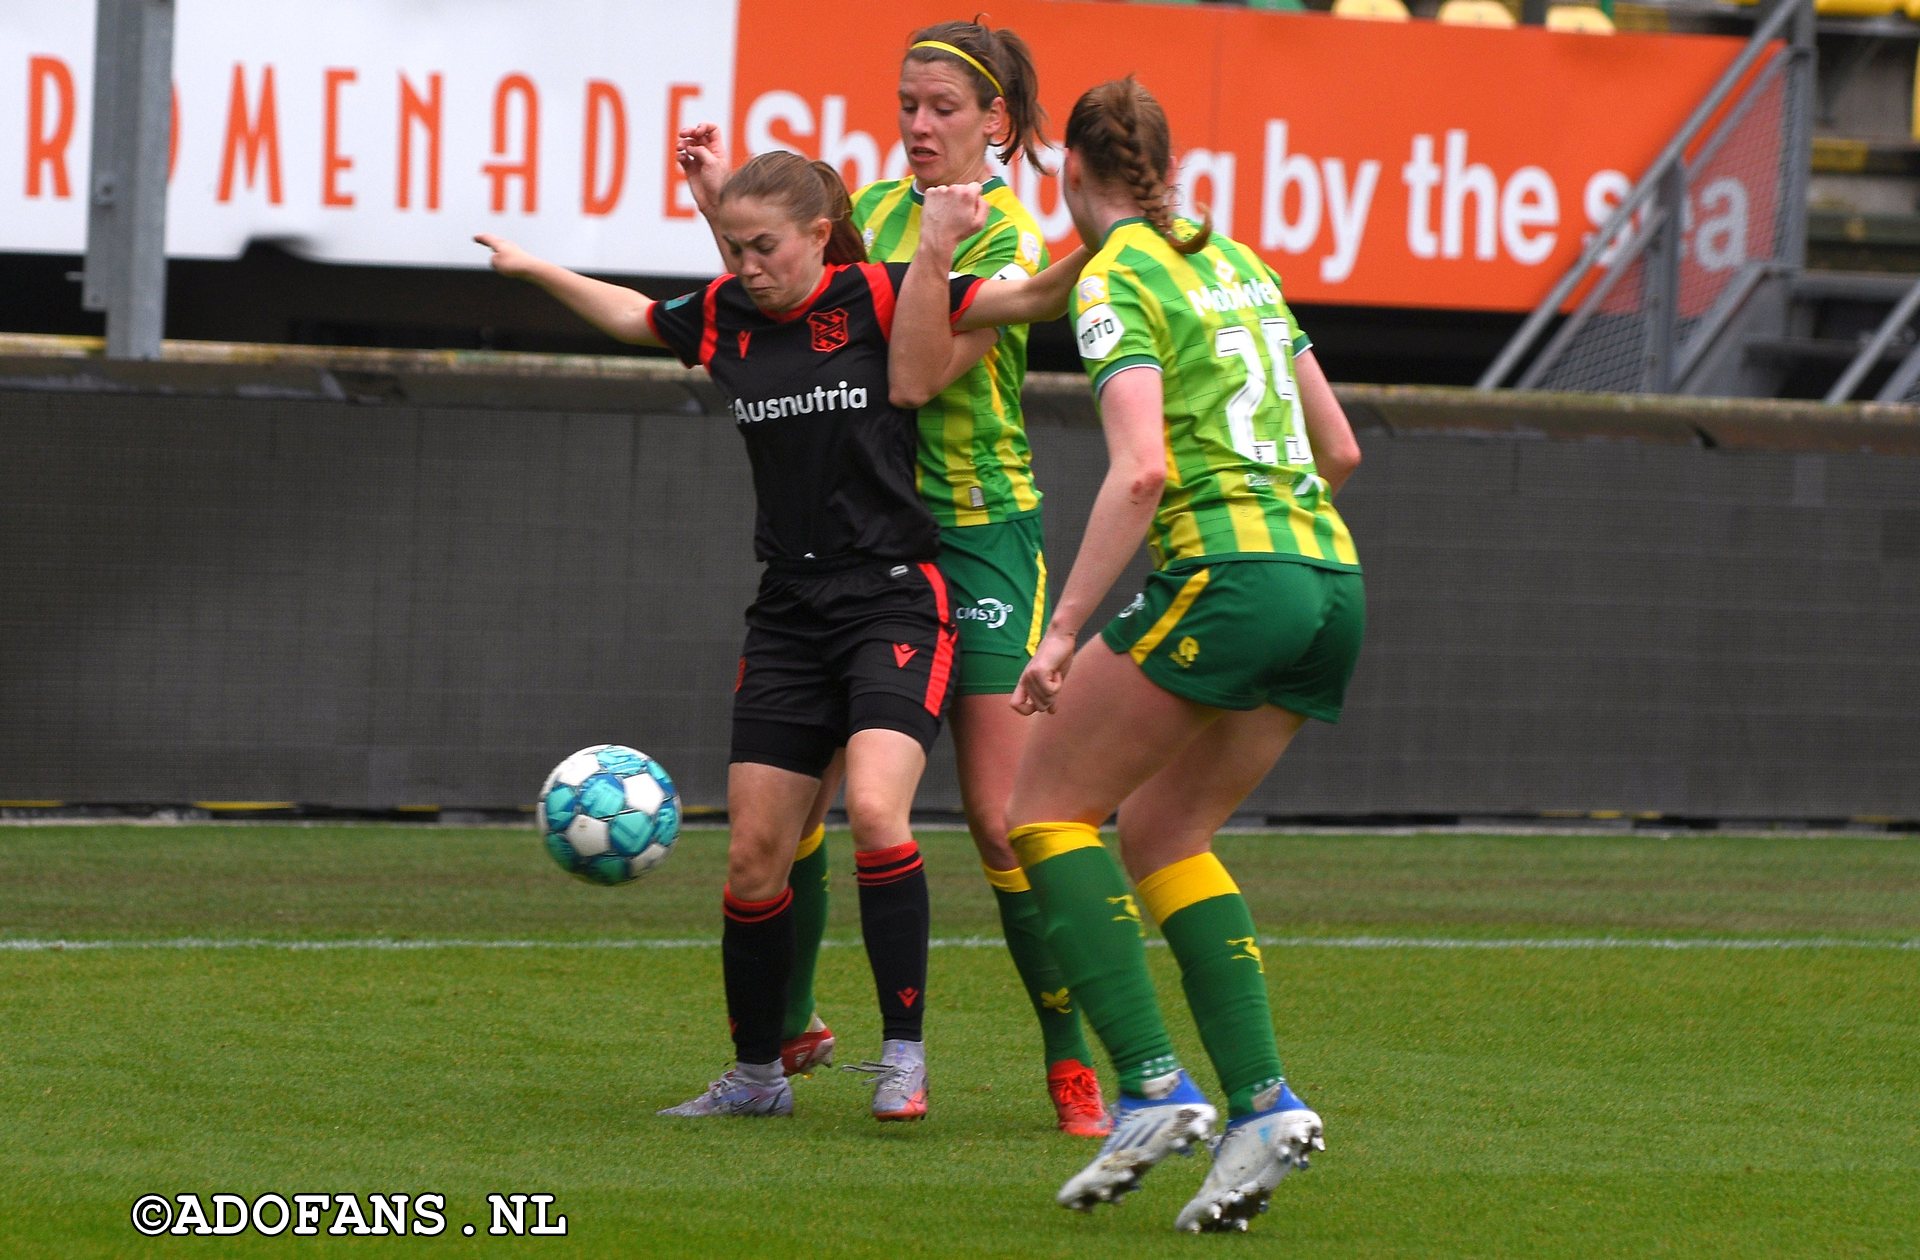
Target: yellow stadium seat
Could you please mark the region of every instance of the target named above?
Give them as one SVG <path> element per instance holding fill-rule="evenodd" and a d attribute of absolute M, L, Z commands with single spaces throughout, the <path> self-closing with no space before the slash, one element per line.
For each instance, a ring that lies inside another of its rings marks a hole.
<path fill-rule="evenodd" d="M 1436 19 L 1442 23 L 1509 28 L 1517 25 L 1514 15 L 1500 0 L 1444 0 L 1436 14 Z"/>
<path fill-rule="evenodd" d="M 1335 0 L 1331 11 L 1335 16 L 1342 17 L 1378 20 L 1407 21 L 1411 15 L 1403 0 Z M 1920 0 L 1913 0 L 1919 5 Z"/>
<path fill-rule="evenodd" d="M 1906 0 L 1905 11 L 1907 17 L 1920 22 L 1920 0 Z"/>
<path fill-rule="evenodd" d="M 1914 96 L 1910 125 L 1911 137 L 1920 142 L 1920 53 L 1916 53 L 1916 59 Z"/>
<path fill-rule="evenodd" d="M 1815 0 L 1816 13 L 1825 16 L 1877 17 L 1892 15 L 1903 8 L 1903 0 Z"/>
<path fill-rule="evenodd" d="M 1615 30 L 1614 24 L 1603 11 L 1596 7 L 1579 4 L 1556 4 L 1547 9 L 1545 25 L 1548 30 L 1599 34 L 1612 34 Z"/>

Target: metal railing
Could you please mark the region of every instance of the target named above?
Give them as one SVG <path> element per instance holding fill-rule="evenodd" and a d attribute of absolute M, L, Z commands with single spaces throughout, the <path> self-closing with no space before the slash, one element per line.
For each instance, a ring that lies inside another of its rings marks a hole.
<path fill-rule="evenodd" d="M 1898 335 L 1907 328 L 1915 313 L 1920 310 L 1920 280 L 1916 280 L 1895 304 L 1826 394 L 1823 401 L 1833 403 L 1851 399 L 1869 373 L 1877 366 Z M 1912 365 L 1920 362 L 1920 345 L 1905 357 L 1876 400 L 1881 401 L 1901 401 L 1911 380 L 1899 384 L 1901 375 Z"/>
<path fill-rule="evenodd" d="M 1814 68 L 1814 6 L 1804 0 L 1775 0 L 1744 48 L 1606 222 L 1476 383 L 1480 389 L 1500 389 L 1532 354 L 1512 387 L 1593 392 L 1668 393 L 1683 388 L 1688 376 L 1758 287 L 1770 278 L 1799 272 L 1804 262 Z M 1714 198 L 1738 199 L 1739 237 L 1710 248 L 1703 222 Z M 1752 256 L 1748 231 L 1757 204 L 1765 208 L 1765 256 Z M 1587 291 L 1536 354 L 1535 348 L 1583 284 Z"/>

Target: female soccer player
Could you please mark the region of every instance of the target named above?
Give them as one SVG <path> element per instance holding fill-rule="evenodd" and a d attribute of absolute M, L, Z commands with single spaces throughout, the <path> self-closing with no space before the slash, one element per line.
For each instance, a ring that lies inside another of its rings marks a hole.
<path fill-rule="evenodd" d="M 750 458 L 757 501 L 755 550 L 767 566 L 752 606 L 735 689 L 728 794 L 731 833 L 724 905 L 723 968 L 737 1064 L 695 1099 L 663 1115 L 790 1115 L 793 1095 L 781 1069 L 780 1042 L 795 941 L 789 874 L 801 828 L 835 749 L 846 748 L 847 808 L 862 876 L 862 924 L 881 1005 L 885 1048 L 872 1108 L 880 1120 L 915 1120 L 926 1113 L 923 1023 L 928 925 L 926 880 L 908 822 L 910 801 L 951 698 L 955 630 L 947 587 L 934 563 L 939 529 L 913 485 L 914 408 L 972 361 L 902 364 L 889 374 L 888 331 L 896 291 L 909 267 L 864 264 L 838 173 L 788 152 L 758 157 L 728 179 L 718 198 L 714 221 L 734 273 L 664 304 L 536 258 L 497 236 L 481 235 L 497 272 L 534 282 L 603 331 L 623 341 L 672 348 L 687 364 L 704 366 L 728 395 Z M 977 280 L 948 280 L 954 309 L 993 322 L 1050 317 L 1064 308 L 1071 267 L 1019 284 L 997 284 L 976 303 Z"/>
<path fill-rule="evenodd" d="M 1111 460 L 1074 567 L 1014 699 L 1021 711 L 1050 713 L 1028 743 L 1009 806 L 1010 840 L 1039 898 L 1049 942 L 1120 1077 L 1113 1132 L 1096 1159 L 1061 1188 L 1059 1202 L 1081 1210 L 1122 1195 L 1158 1160 L 1208 1133 L 1216 1112 L 1177 1063 L 1145 966 L 1140 910 L 1157 920 L 1181 968 L 1186 997 L 1227 1099 L 1229 1122 L 1204 1185 L 1176 1218 L 1180 1230 L 1243 1229 L 1283 1176 L 1323 1146 L 1321 1119 L 1287 1087 L 1276 1048 L 1255 925 L 1234 882 L 1210 848 L 1211 836 L 1270 769 L 1307 717 L 1337 720 L 1363 632 L 1364 600 L 1356 550 L 1330 498 L 1360 459 L 1350 428 L 1266 266 L 1244 245 L 1174 221 L 1169 209 L 1169 135 L 1160 105 L 1130 78 L 1091 89 L 1076 104 L 1067 129 L 1064 193 L 1083 240 L 1102 243 L 1074 289 L 1075 334 L 1100 407 Z M 1157 564 L 1140 596 L 1076 654 L 1079 631 L 1146 535 Z M 931 192 L 918 260 L 934 260 L 971 221 L 963 189 Z M 903 291 L 895 336 L 939 335 L 929 274 Z M 1098 826 L 1118 808 L 1121 851 L 1138 897 L 1099 838 Z"/>
<path fill-rule="evenodd" d="M 978 363 L 919 410 L 918 487 L 941 529 L 939 566 L 950 587 L 960 633 L 958 693 L 951 716 L 962 805 L 1001 918 L 1005 940 L 1040 1027 L 1048 1088 L 1060 1129 L 1080 1136 L 1104 1136 L 1111 1128 L 1072 996 L 1046 944 L 1029 884 L 1006 840 L 1005 806 L 1030 724 L 1006 704 L 1047 620 L 1047 587 L 1039 490 L 1032 475 L 1020 395 L 1027 362 L 1027 328 L 1016 326 L 968 334 L 983 351 Z M 1046 141 L 1033 61 L 1024 42 L 1012 31 L 959 20 L 923 28 L 910 35 L 898 82 L 900 136 L 912 175 L 866 185 L 853 198 L 853 218 L 874 261 L 904 262 L 915 257 L 925 188 L 979 182 L 987 208 L 986 222 L 959 243 L 950 270 L 979 277 L 1033 275 L 1049 264 L 1041 228 L 987 161 L 991 149 L 1004 165 L 1024 159 L 1039 170 Z M 828 913 L 827 861 L 821 824 L 836 786 L 829 778 L 812 813 L 793 877 L 801 940 L 782 1049 L 788 1072 L 804 1072 L 831 1059 L 833 1036 L 815 1012 L 814 965 Z M 705 208 L 725 167 L 712 126 L 685 131 L 682 152 L 697 202 Z"/>

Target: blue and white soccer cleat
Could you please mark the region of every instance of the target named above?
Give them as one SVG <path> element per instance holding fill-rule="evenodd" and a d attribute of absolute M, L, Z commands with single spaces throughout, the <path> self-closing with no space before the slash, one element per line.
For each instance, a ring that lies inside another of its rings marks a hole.
<path fill-rule="evenodd" d="M 1171 1153 L 1187 1153 L 1193 1141 L 1206 1139 L 1217 1112 L 1182 1069 L 1145 1082 L 1144 1098 L 1121 1094 L 1112 1111 L 1112 1132 L 1093 1161 L 1063 1185 L 1056 1197 L 1061 1206 L 1087 1212 L 1100 1202 L 1114 1202 L 1135 1189 L 1146 1172 Z"/>
<path fill-rule="evenodd" d="M 1310 1152 L 1325 1149 L 1322 1120 L 1281 1081 L 1253 1101 L 1259 1110 L 1231 1122 L 1213 1148 L 1213 1165 L 1200 1190 L 1176 1216 L 1176 1229 L 1186 1232 L 1245 1231 L 1251 1218 L 1267 1210 L 1272 1191 L 1291 1171 L 1308 1168 Z"/>
<path fill-rule="evenodd" d="M 791 1116 L 793 1109 L 792 1089 L 784 1076 L 776 1074 L 770 1083 L 746 1079 L 736 1068 L 727 1071 L 702 1094 L 678 1106 L 659 1110 L 658 1115 L 676 1117 L 740 1116 L 746 1117 Z"/>

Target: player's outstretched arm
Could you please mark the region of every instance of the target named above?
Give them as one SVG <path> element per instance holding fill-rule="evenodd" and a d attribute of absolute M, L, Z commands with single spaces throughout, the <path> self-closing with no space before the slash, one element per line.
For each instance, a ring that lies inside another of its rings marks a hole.
<path fill-rule="evenodd" d="M 1303 407 L 1308 439 L 1313 451 L 1317 474 L 1328 485 L 1330 493 L 1337 493 L 1361 461 L 1361 452 L 1343 409 L 1312 352 L 1308 350 L 1295 357 L 1293 364 L 1298 393 L 1299 405 Z"/>
<path fill-rule="evenodd" d="M 1041 641 L 1016 686 L 1010 704 L 1022 714 L 1050 711 L 1068 673 L 1080 631 L 1138 550 L 1157 509 L 1167 473 L 1161 372 L 1142 367 L 1119 371 L 1102 386 L 1099 404 L 1110 464 L 1097 493 L 1080 548 Z"/>
<path fill-rule="evenodd" d="M 920 238 L 897 297 L 890 339 L 889 368 L 890 400 L 896 407 L 920 407 L 980 360 L 997 339 L 990 326 L 956 336 L 952 328 L 950 270 L 959 243 L 979 230 L 987 214 L 977 184 L 929 188 L 923 206 Z"/>
<path fill-rule="evenodd" d="M 1091 255 L 1083 245 L 1035 275 L 1021 279 L 983 281 L 972 303 L 955 326 L 962 330 L 1039 322 L 1058 318 L 1066 312 L 1072 287 Z"/>
<path fill-rule="evenodd" d="M 633 289 L 588 277 L 531 254 L 501 236 L 482 233 L 472 239 L 491 250 L 491 264 L 497 274 L 534 283 L 609 336 L 631 344 L 659 347 L 665 345 L 652 331 L 647 315 L 654 302 Z"/>

